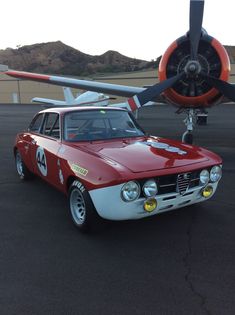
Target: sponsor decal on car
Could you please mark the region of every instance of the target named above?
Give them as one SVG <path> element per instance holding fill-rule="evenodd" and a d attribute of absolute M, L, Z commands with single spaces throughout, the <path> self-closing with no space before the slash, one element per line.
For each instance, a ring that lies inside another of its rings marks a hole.
<path fill-rule="evenodd" d="M 57 164 L 59 172 L 59 179 L 61 184 L 63 185 L 64 183 L 64 179 L 63 172 L 62 172 L 60 159 L 58 159 L 57 162 Z"/>
<path fill-rule="evenodd" d="M 88 171 L 88 170 L 84 168 L 77 164 L 72 163 L 71 165 L 70 163 L 70 166 L 73 172 L 77 174 L 85 177 L 86 175 L 87 177 Z"/>
<path fill-rule="evenodd" d="M 63 186 L 64 182 L 64 178 L 61 168 L 59 171 L 59 176 L 60 182 Z"/>

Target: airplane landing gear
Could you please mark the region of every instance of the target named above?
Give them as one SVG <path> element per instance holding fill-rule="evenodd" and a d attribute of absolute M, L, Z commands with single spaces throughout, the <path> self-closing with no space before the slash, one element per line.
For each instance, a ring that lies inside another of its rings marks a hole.
<path fill-rule="evenodd" d="M 182 142 L 188 144 L 193 144 L 193 136 L 192 132 L 187 130 L 182 136 Z"/>
<path fill-rule="evenodd" d="M 185 110 L 187 115 L 185 119 L 184 118 L 184 122 L 187 128 L 186 132 L 182 135 L 182 142 L 188 144 L 193 144 L 193 128 L 195 124 L 196 118 L 196 111 L 193 109 L 187 109 Z"/>
<path fill-rule="evenodd" d="M 181 109 L 176 112 L 176 113 L 180 113 L 184 112 L 186 113 L 186 117 L 184 120 L 185 126 L 186 124 L 187 129 L 183 135 L 182 136 L 182 142 L 188 144 L 193 144 L 193 128 L 195 124 L 202 125 L 206 125 L 207 123 L 207 111 L 204 109 L 191 109 L 193 108 L 183 109 L 181 107 Z"/>

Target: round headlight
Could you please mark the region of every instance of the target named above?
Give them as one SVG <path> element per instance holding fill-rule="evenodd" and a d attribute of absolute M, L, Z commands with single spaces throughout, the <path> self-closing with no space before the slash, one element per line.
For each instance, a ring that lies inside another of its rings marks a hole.
<path fill-rule="evenodd" d="M 153 180 L 149 180 L 145 182 L 143 186 L 143 192 L 146 197 L 152 197 L 156 195 L 158 191 L 157 185 L 155 181 Z"/>
<path fill-rule="evenodd" d="M 222 170 L 220 166 L 216 166 L 212 167 L 212 168 L 210 172 L 210 179 L 212 183 L 217 182 L 221 179 L 222 175 Z"/>
<path fill-rule="evenodd" d="M 127 202 L 136 200 L 139 197 L 140 193 L 140 187 L 138 183 L 134 181 L 130 181 L 123 185 L 123 186 L 121 190 L 121 196 L 124 201 L 128 201 Z"/>
<path fill-rule="evenodd" d="M 206 170 L 202 170 L 200 173 L 200 183 L 204 185 L 205 185 L 209 182 L 210 176 L 208 170 L 204 169 Z"/>

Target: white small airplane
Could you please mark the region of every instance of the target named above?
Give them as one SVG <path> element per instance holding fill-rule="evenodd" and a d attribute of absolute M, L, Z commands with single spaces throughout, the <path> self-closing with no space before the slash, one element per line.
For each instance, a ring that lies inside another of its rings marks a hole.
<path fill-rule="evenodd" d="M 87 91 L 83 93 L 78 93 L 76 97 L 74 97 L 73 93 L 69 87 L 63 87 L 64 98 L 65 100 L 64 101 L 60 100 L 51 99 L 36 97 L 35 97 L 30 101 L 33 102 L 40 103 L 48 105 L 57 106 L 69 106 L 86 105 L 93 106 L 91 105 L 98 106 L 108 106 L 109 104 L 110 97 L 107 96 L 102 93 Z"/>
<path fill-rule="evenodd" d="M 107 96 L 102 93 L 87 91 L 83 93 L 78 93 L 76 97 L 74 97 L 73 93 L 69 87 L 63 87 L 64 98 L 65 100 L 64 101 L 44 98 L 34 97 L 30 102 L 45 104 L 47 107 L 62 106 L 106 106 L 124 108 L 128 109 L 128 106 L 126 102 L 120 103 L 110 104 L 110 100 L 115 98 Z M 136 110 L 134 114 L 137 119 L 138 116 L 138 110 Z M 156 103 L 150 102 L 149 102 L 145 105 L 153 105 Z"/>

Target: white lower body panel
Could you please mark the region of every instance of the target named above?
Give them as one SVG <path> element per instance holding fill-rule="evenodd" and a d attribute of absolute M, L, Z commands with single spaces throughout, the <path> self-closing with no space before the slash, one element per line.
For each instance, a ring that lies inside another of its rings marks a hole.
<path fill-rule="evenodd" d="M 122 200 L 121 195 L 121 189 L 124 184 L 103 188 L 97 189 L 89 191 L 92 200 L 97 212 L 102 218 L 112 220 L 124 220 L 139 219 L 155 215 L 164 212 L 177 209 L 183 207 L 191 205 L 197 203 L 205 201 L 212 197 L 216 190 L 218 183 L 209 184 L 213 187 L 213 194 L 208 198 L 203 197 L 201 194 L 203 187 L 197 187 L 190 189 L 183 195 L 176 193 L 172 193 L 161 195 L 156 195 L 157 205 L 155 210 L 150 213 L 145 211 L 143 207 L 146 198 L 140 198 L 132 202 L 126 202 Z"/>

